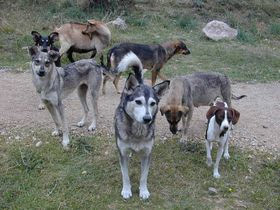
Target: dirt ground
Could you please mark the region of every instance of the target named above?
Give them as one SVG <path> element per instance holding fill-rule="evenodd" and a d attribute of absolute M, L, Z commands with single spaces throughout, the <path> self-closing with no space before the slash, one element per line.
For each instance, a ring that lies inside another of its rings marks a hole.
<path fill-rule="evenodd" d="M 268 84 L 254 84 L 238 83 L 232 85 L 233 94 L 237 95 L 246 94 L 248 97 L 238 101 L 233 101 L 233 107 L 241 113 L 240 121 L 235 127 L 232 135 L 231 144 L 234 144 L 243 149 L 260 150 L 279 155 L 280 147 L 280 143 L 279 139 L 280 133 L 280 83 L 275 82 Z M 39 98 L 32 83 L 30 72 L 22 73 L 0 72 L 0 134 L 5 135 L 11 135 L 10 139 L 20 139 L 25 132 L 30 132 L 39 128 L 50 130 L 55 126 L 49 114 L 46 110 L 38 110 Z M 115 109 L 119 102 L 120 95 L 116 94 L 112 84 L 108 82 L 107 91 L 107 95 L 99 97 L 99 111 L 100 117 L 98 120 L 98 129 L 94 132 L 100 132 L 112 137 L 114 132 L 113 129 L 113 118 Z M 75 93 L 65 100 L 66 116 L 71 129 L 71 133 L 77 133 L 83 135 L 92 135 L 95 133 L 87 133 L 87 127 L 79 128 L 75 124 L 81 119 L 82 111 L 78 98 Z M 195 109 L 188 136 L 199 141 L 203 141 L 206 125 L 205 114 L 208 108 L 206 107 L 200 107 Z M 167 121 L 158 113 L 156 125 L 156 137 L 157 141 L 164 141 L 173 136 L 169 131 Z"/>

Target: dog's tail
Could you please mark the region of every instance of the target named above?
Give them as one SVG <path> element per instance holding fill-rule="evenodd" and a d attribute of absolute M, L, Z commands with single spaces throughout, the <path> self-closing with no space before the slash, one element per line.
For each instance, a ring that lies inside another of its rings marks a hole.
<path fill-rule="evenodd" d="M 245 97 L 247 97 L 247 95 L 235 96 L 233 93 L 231 97 L 231 98 L 235 100 L 239 100 Z"/>
<path fill-rule="evenodd" d="M 125 71 L 128 70 L 129 67 L 132 67 L 132 69 L 134 72 L 135 76 L 139 83 L 143 83 L 143 67 L 142 63 L 136 54 L 131 51 L 130 51 L 125 55 L 124 55 L 118 64 L 112 71 L 113 74 L 117 74 Z M 107 61 L 107 67 L 109 66 L 108 64 L 112 62 L 114 62 L 114 53 L 109 52 L 108 54 Z"/>

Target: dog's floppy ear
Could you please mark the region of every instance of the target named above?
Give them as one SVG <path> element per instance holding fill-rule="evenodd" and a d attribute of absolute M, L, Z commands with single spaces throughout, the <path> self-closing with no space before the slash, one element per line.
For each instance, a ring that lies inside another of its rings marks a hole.
<path fill-rule="evenodd" d="M 232 108 L 230 108 L 229 111 L 231 111 L 233 117 L 232 122 L 234 126 L 238 121 L 240 116 L 240 113 L 236 110 Z"/>
<path fill-rule="evenodd" d="M 153 90 L 154 90 L 158 98 L 161 99 L 161 98 L 166 92 L 169 88 L 170 81 L 168 80 L 166 80 L 162 82 L 154 86 L 153 85 Z"/>
<path fill-rule="evenodd" d="M 31 47 L 28 48 L 29 54 L 33 60 L 34 56 L 35 57 L 38 52 L 38 48 L 35 46 Z"/>
<path fill-rule="evenodd" d="M 139 84 L 139 83 L 136 78 L 134 74 L 130 73 L 126 81 L 124 90 L 128 93 L 134 90 L 136 86 L 137 87 Z"/>
<path fill-rule="evenodd" d="M 219 109 L 217 106 L 211 106 L 207 113 L 206 112 L 206 117 L 209 121 L 210 119 L 210 118 L 214 116 L 215 114 Z"/>
<path fill-rule="evenodd" d="M 168 111 L 170 110 L 170 106 L 168 105 L 164 105 L 160 107 L 160 111 L 162 116 Z"/>
<path fill-rule="evenodd" d="M 189 111 L 189 107 L 185 106 L 179 106 L 178 109 L 179 112 L 183 112 L 182 113 L 185 117 Z"/>
<path fill-rule="evenodd" d="M 51 50 L 50 50 L 48 54 L 49 55 L 49 59 L 50 57 L 53 61 L 57 61 L 57 60 L 60 56 L 59 52 Z"/>
<path fill-rule="evenodd" d="M 34 43 L 35 41 L 36 45 L 41 38 L 42 37 L 40 33 L 36 31 L 32 31 L 31 34 L 33 37 Z"/>
<path fill-rule="evenodd" d="M 59 40 L 59 36 L 58 32 L 53 32 L 48 35 L 50 36 L 48 36 L 51 41 L 51 43 L 52 43 Z"/>

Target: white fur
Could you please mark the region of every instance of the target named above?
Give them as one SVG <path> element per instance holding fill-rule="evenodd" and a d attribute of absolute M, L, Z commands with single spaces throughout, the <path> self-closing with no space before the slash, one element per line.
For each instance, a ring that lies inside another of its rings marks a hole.
<path fill-rule="evenodd" d="M 117 73 L 123 72 L 127 70 L 128 68 L 132 66 L 137 65 L 142 73 L 143 73 L 143 67 L 141 62 L 137 55 L 135 54 L 131 51 L 125 55 L 120 62 L 117 67 Z"/>
<path fill-rule="evenodd" d="M 207 137 L 205 142 L 207 155 L 207 160 L 206 162 L 208 166 L 212 166 L 212 159 L 211 155 L 212 147 L 212 143 L 213 141 L 217 141 L 219 145 L 219 148 L 217 154 L 216 161 L 214 165 L 214 167 L 213 174 L 214 178 L 220 178 L 219 169 L 218 171 L 219 165 L 219 163 L 223 153 L 226 160 L 230 157 L 228 151 L 228 146 L 230 133 L 231 123 L 228 122 L 227 113 L 227 111 L 225 111 L 225 117 L 220 126 L 217 124 L 215 114 L 214 116 L 210 118 L 207 131 Z M 223 131 L 224 127 L 228 127 L 228 129 L 223 136 L 220 137 L 220 133 Z"/>

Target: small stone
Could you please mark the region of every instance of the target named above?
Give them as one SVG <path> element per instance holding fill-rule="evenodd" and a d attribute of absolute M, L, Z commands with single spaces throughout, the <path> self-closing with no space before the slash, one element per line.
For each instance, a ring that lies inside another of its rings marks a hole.
<path fill-rule="evenodd" d="M 44 143 L 42 141 L 38 141 L 35 146 L 38 147 L 39 147 Z"/>
<path fill-rule="evenodd" d="M 210 187 L 208 189 L 209 194 L 212 195 L 216 195 L 218 192 L 216 188 Z"/>
<path fill-rule="evenodd" d="M 86 175 L 87 173 L 87 171 L 82 171 L 82 175 Z"/>
<path fill-rule="evenodd" d="M 18 136 L 16 136 L 15 139 L 18 140 L 21 138 Z"/>

